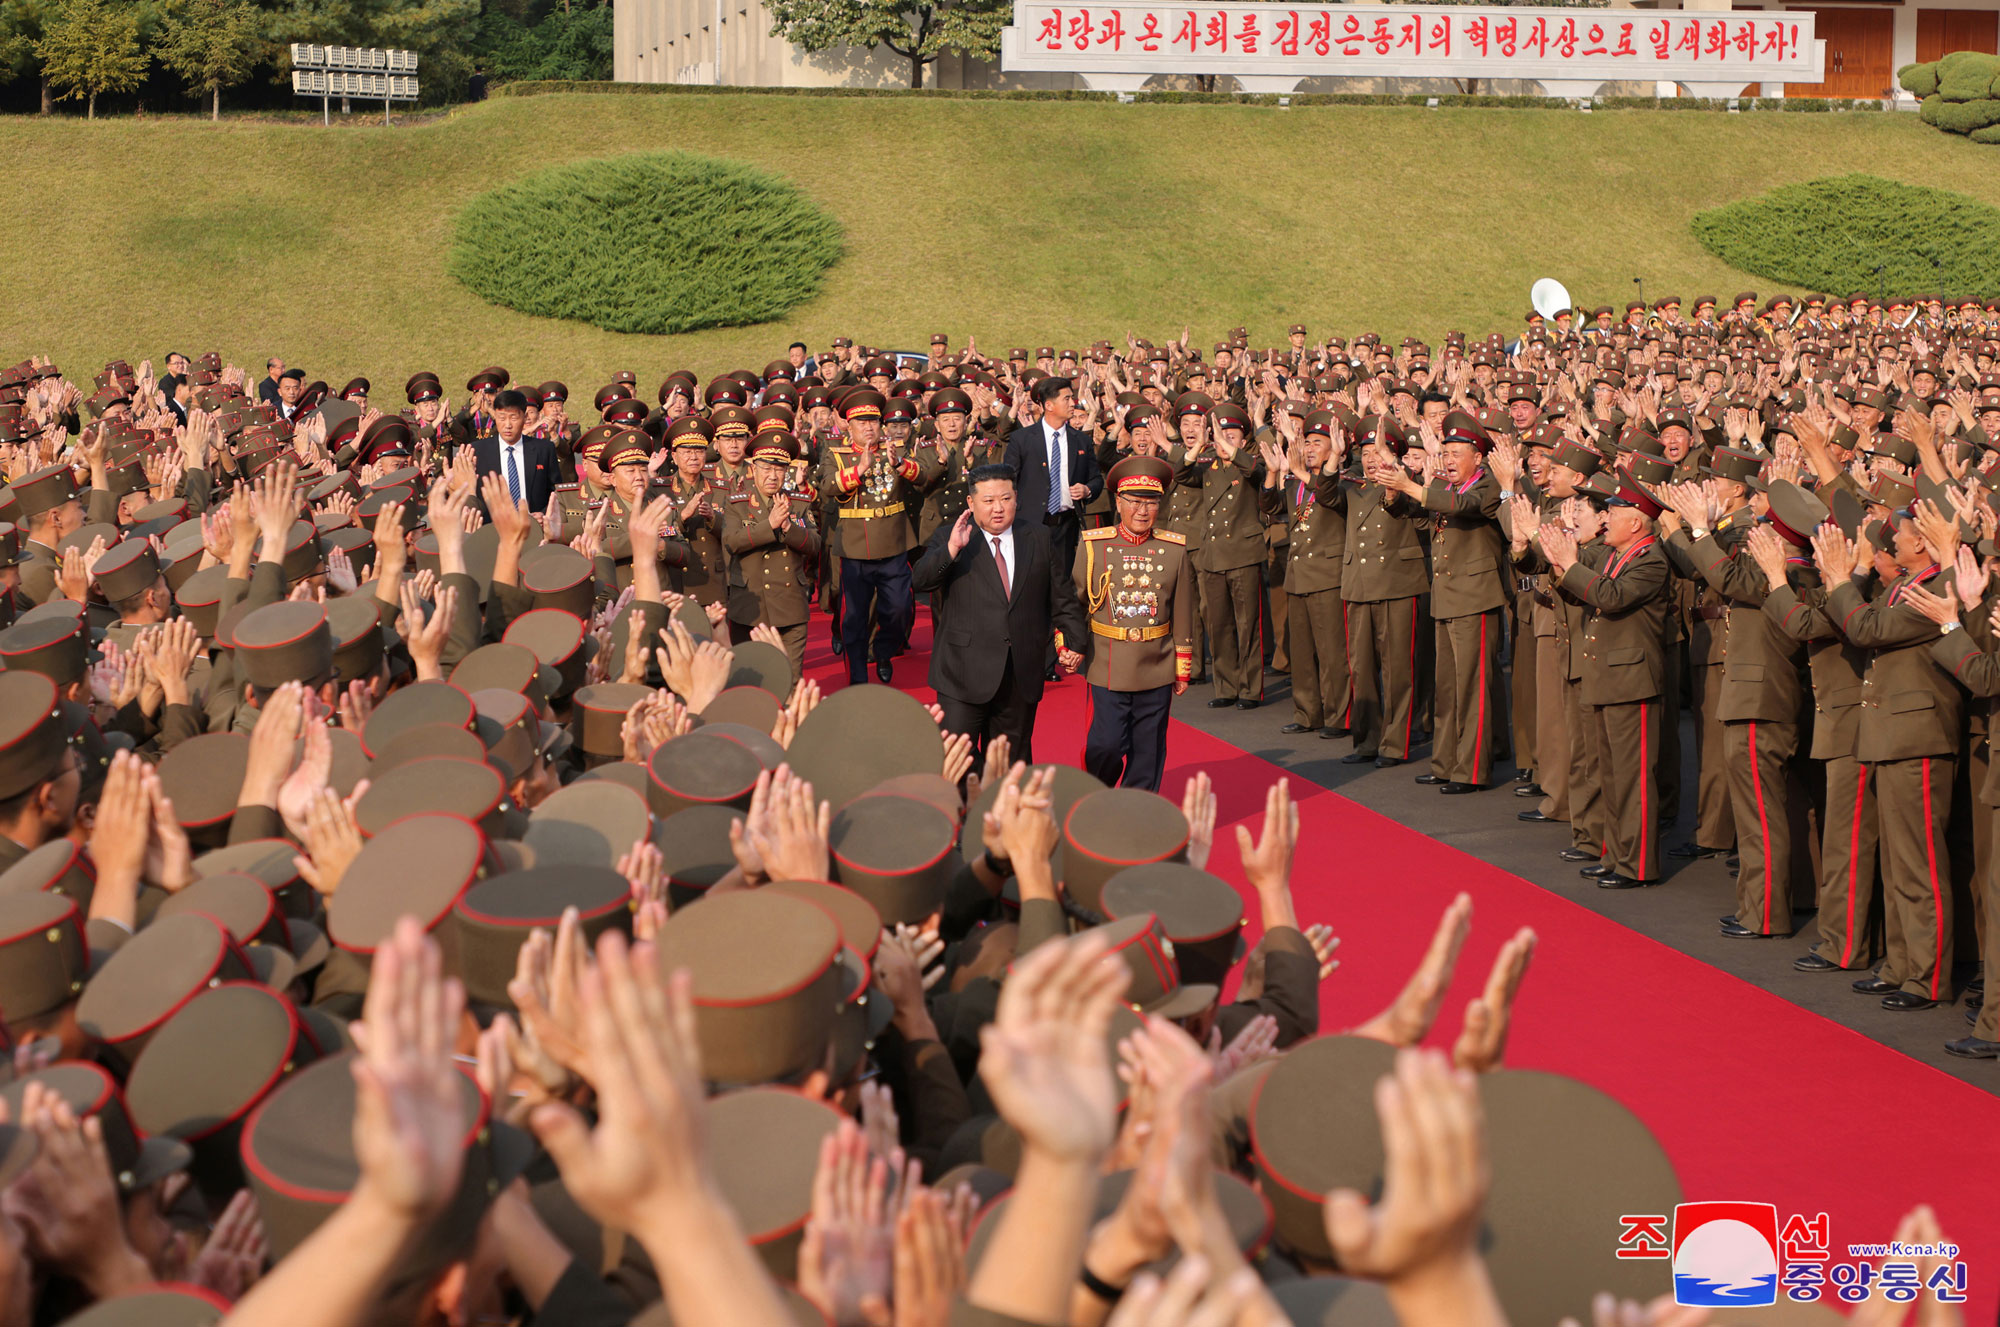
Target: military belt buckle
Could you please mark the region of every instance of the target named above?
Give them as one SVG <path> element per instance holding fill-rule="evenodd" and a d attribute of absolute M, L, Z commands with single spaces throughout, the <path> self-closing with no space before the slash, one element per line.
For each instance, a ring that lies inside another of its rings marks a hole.
<path fill-rule="evenodd" d="M 1142 629 L 1138 627 L 1127 627 L 1125 634 L 1126 640 L 1130 642 L 1138 642 L 1142 640 Z"/>

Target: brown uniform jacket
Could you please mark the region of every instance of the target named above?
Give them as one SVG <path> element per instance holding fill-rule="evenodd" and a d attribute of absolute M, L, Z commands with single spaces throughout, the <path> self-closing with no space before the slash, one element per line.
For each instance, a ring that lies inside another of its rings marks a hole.
<path fill-rule="evenodd" d="M 1287 526 L 1289 547 L 1283 588 L 1289 594 L 1307 594 L 1340 589 L 1342 576 L 1342 557 L 1345 538 L 1347 490 L 1337 473 L 1317 476 L 1312 484 L 1290 476 L 1260 492 L 1267 520 Z"/>
<path fill-rule="evenodd" d="M 1933 660 L 1980 702 L 2000 697 L 2000 638 L 1995 634 L 1995 624 L 1989 611 L 1962 614 L 1963 629 L 1941 635 L 1930 647 Z M 2000 806 L 2000 773 L 1989 755 L 1983 787 L 1974 790 L 1983 806 Z M 1992 734 L 1990 726 L 1985 739 L 1990 744 Z"/>
<path fill-rule="evenodd" d="M 729 563 L 722 541 L 726 492 L 704 479 L 689 484 L 676 474 L 668 487 L 676 506 L 673 519 L 678 523 L 681 540 L 687 547 L 686 559 L 674 576 L 676 590 L 704 605 L 727 598 Z M 703 504 L 693 515 L 682 517 L 680 511 L 698 492 L 703 495 Z"/>
<path fill-rule="evenodd" d="M 1829 596 L 1808 566 L 1795 570 L 1793 582 L 1772 591 L 1764 603 L 1763 613 L 1785 634 L 1807 645 L 1814 701 L 1813 730 L 1809 757 L 1820 760 L 1852 756 L 1856 749 L 1864 675 L 1867 667 L 1867 653 L 1848 643 L 1836 629 L 1828 612 Z"/>
<path fill-rule="evenodd" d="M 1955 757 L 1960 750 L 1963 724 L 1963 694 L 1950 676 L 1933 665 L 1929 647 L 1939 638 L 1939 627 L 1901 599 L 1901 591 L 1910 584 L 1922 584 L 1936 594 L 1951 585 L 1952 575 L 1934 567 L 1902 575 L 1888 585 L 1878 585 L 1872 598 L 1866 598 L 1853 576 L 1831 589 L 1829 608 L 1834 625 L 1852 644 L 1870 652 L 1863 690 L 1854 756 L 1863 763 L 1926 757 Z"/>
<path fill-rule="evenodd" d="M 1176 489 L 1184 485 L 1199 492 L 1197 520 L 1202 528 L 1202 538 L 1191 551 L 1197 571 L 1218 573 L 1261 564 L 1267 552 L 1259 497 L 1263 465 L 1258 453 L 1247 443 L 1228 461 L 1223 461 L 1209 448 L 1194 465 L 1183 463 L 1175 477 Z"/>
<path fill-rule="evenodd" d="M 54 550 L 38 542 L 23 539 L 20 548 L 19 564 L 20 580 L 15 595 L 22 609 L 46 603 L 57 596 L 56 576 L 60 568 L 60 559 Z"/>
<path fill-rule="evenodd" d="M 941 478 L 946 468 L 930 447 L 914 455 L 892 455 L 893 448 L 886 441 L 877 445 L 872 471 L 864 475 L 858 468 L 858 454 L 844 439 L 824 447 L 816 486 L 837 511 L 829 539 L 832 552 L 845 559 L 872 560 L 902 555 L 917 544 L 909 513 L 924 492 Z"/>
<path fill-rule="evenodd" d="M 1182 535 L 1185 546 L 1191 553 L 1200 548 L 1206 525 L 1202 509 L 1203 490 L 1199 485 L 1179 482 L 1179 476 L 1187 469 L 1184 444 L 1175 443 L 1167 449 L 1164 457 L 1175 470 L 1176 479 L 1169 491 L 1165 508 L 1160 518 L 1159 527 Z"/>
<path fill-rule="evenodd" d="M 1135 542 L 1122 535 L 1118 526 L 1083 531 L 1072 575 L 1089 617 L 1091 645 L 1087 681 L 1113 691 L 1150 691 L 1191 675 L 1198 621 L 1191 558 L 1180 535 L 1156 529 L 1149 538 Z"/>
<path fill-rule="evenodd" d="M 1425 488 L 1421 505 L 1434 515 L 1431 579 L 1431 614 L 1434 620 L 1473 616 L 1504 606 L 1508 598 L 1507 540 L 1498 521 L 1500 502 L 1498 481 L 1483 467 L 1468 485 L 1453 486 L 1440 476 Z"/>
<path fill-rule="evenodd" d="M 1655 539 L 1647 537 L 1621 553 L 1602 545 L 1595 552 L 1596 567 L 1580 559 L 1563 573 L 1559 584 L 1589 608 L 1582 634 L 1581 700 L 1588 705 L 1628 704 L 1650 700 L 1662 694 L 1666 671 L 1664 628 L 1670 606 L 1667 594 L 1668 564 Z"/>
<path fill-rule="evenodd" d="M 760 494 L 748 490 L 731 495 L 727 501 L 722 542 L 733 560 L 729 573 L 732 592 L 730 599 L 730 619 L 745 625 L 761 622 L 778 627 L 798 626 L 808 620 L 808 596 L 814 581 L 821 538 L 810 522 L 811 507 L 795 502 L 784 530 L 774 532 L 769 519 L 770 505 Z"/>
<path fill-rule="evenodd" d="M 1682 529 L 1669 538 L 1670 546 L 1687 557 L 1709 588 L 1738 607 L 1727 619 L 1727 632 L 1717 716 L 1723 721 L 1797 722 L 1803 712 L 1805 690 L 1801 674 L 1804 658 L 1803 644 L 1781 631 L 1779 626 L 1759 610 L 1770 592 L 1765 574 L 1749 557 L 1739 540 L 1733 549 L 1710 533 L 1695 541 Z"/>
<path fill-rule="evenodd" d="M 1377 484 L 1347 484 L 1347 517 L 1342 556 L 1342 596 L 1347 602 L 1373 602 L 1417 597 L 1429 590 L 1429 575 L 1425 560 L 1425 548 L 1419 520 L 1423 509 L 1399 495 L 1389 494 Z"/>

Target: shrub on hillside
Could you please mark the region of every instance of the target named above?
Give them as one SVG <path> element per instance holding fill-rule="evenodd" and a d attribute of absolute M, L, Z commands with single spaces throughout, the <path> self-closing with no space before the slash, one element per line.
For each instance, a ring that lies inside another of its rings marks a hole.
<path fill-rule="evenodd" d="M 1937 63 L 1938 93 L 1948 101 L 1964 102 L 1989 97 L 1995 76 L 2000 76 L 2000 56 L 1968 51 L 1956 51 L 1944 55 Z"/>
<path fill-rule="evenodd" d="M 1899 85 L 1906 91 L 1921 99 L 1935 94 L 1938 89 L 1938 61 L 1904 65 L 1898 72 Z"/>
<path fill-rule="evenodd" d="M 643 154 L 554 166 L 480 196 L 461 211 L 449 263 L 452 274 L 484 299 L 528 314 L 584 321 L 614 332 L 666 334 L 771 321 L 818 292 L 822 276 L 842 252 L 840 225 L 791 183 L 748 165 L 678 152 Z"/>
<path fill-rule="evenodd" d="M 1982 99 L 1959 102 L 1945 101 L 1938 109 L 1933 123 L 1939 128 L 1948 132 L 1965 134 L 2000 123 L 2000 100 Z"/>
<path fill-rule="evenodd" d="M 2000 209 L 1959 194 L 1857 174 L 1791 185 L 1697 214 L 1690 225 L 1697 239 L 1714 254 L 1740 270 L 1799 287 L 1842 290 L 1897 291 L 1941 289 L 1986 297 L 2000 296 Z"/>

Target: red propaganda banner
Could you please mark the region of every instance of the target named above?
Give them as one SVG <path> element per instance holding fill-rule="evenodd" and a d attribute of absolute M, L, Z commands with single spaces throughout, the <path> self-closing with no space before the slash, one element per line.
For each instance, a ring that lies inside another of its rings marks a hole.
<path fill-rule="evenodd" d="M 1269 3 L 1062 5 L 1016 0 L 1013 25 L 1003 33 L 1002 63 L 1004 70 L 1100 73 L 1225 73 L 1230 75 L 1464 77 L 1546 80 L 1821 81 L 1823 56 L 1810 11 L 1689 11 L 1361 4 L 1308 7 Z"/>

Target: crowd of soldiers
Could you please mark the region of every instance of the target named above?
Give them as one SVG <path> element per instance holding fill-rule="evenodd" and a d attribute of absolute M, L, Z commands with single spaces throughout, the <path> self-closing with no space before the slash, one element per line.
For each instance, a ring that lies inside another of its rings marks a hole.
<path fill-rule="evenodd" d="M 1449 796 L 1509 786 L 1605 888 L 1650 885 L 1681 794 L 1680 708 L 1694 711 L 1694 856 L 1736 855 L 1739 903 L 1724 935 L 1790 935 L 1796 907 L 1820 910 L 1807 970 L 1851 970 L 1892 1009 L 1949 1002 L 1955 951 L 1984 942 L 1991 810 L 1984 701 L 2000 684 L 1984 589 L 1995 526 L 1985 461 L 2000 424 L 1994 307 L 1744 297 L 1718 317 L 1712 300 L 1532 318 L 1519 340 L 1311 338 L 1253 351 L 1244 337 L 981 353 L 794 346 L 759 372 L 668 374 L 649 403 L 621 372 L 572 420 L 567 386 L 481 369 L 456 408 L 437 374 L 412 374 L 395 403 L 359 377 L 336 390 L 274 360 L 261 382 L 213 352 L 71 378 L 41 358 L 0 371 L 0 1007 L 12 1058 L 0 1079 L 0 1323 L 467 1323 L 1208 1324 L 1664 1322 L 1609 1299 L 1665 1289 L 1544 1216 L 1671 1210 L 1680 1185 L 1646 1127 L 1601 1091 L 1501 1064 L 1534 933 L 1509 937 L 1448 1056 L 1423 1051 L 1473 909 L 1458 897 L 1407 985 L 1338 1035 L 1320 1028 L 1334 938 L 1291 897 L 1298 813 L 1281 781 L 1237 844 L 1250 900 L 1208 870 L 1216 796 L 1203 774 L 1170 799 L 1146 762 L 1031 767 L 889 685 L 916 618 L 909 566 L 1032 425 L 1085 434 L 1108 484 L 1052 455 L 1048 524 L 1091 523 L 1073 557 L 1090 636 L 1051 643 L 1050 667 L 1098 666 L 1105 650 L 1158 637 L 1168 690 L 1208 681 L 1212 705 L 1257 709 L 1269 670 L 1292 674 L 1290 735 L 1352 739 L 1347 762 L 1398 766 L 1432 743 L 1424 782 Z M 812 603 L 833 614 L 850 686 L 823 694 L 802 667 Z M 1932 1321 L 1951 1322 L 1964 1264 L 1911 1264 Z M 1155 508 L 1174 588 L 1139 581 Z M 1959 1054 L 2000 1051 L 1989 1006 Z M 1936 1216 L 1918 1207 L 1897 1236 L 1937 1241 Z M 1564 1163 L 1589 1138 L 1610 1169 Z"/>

